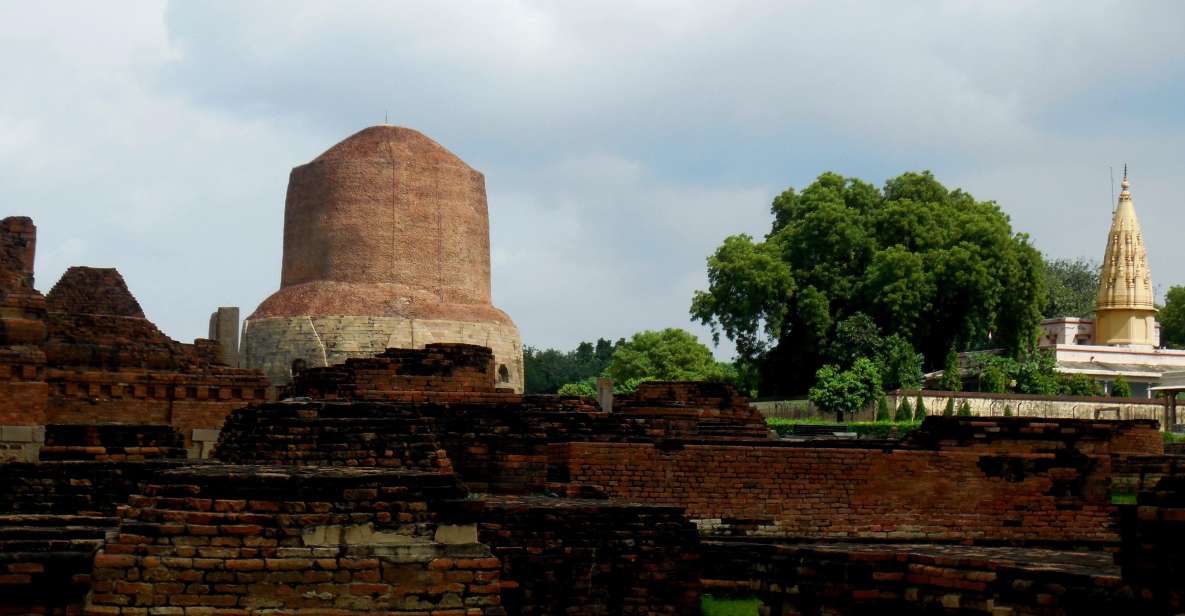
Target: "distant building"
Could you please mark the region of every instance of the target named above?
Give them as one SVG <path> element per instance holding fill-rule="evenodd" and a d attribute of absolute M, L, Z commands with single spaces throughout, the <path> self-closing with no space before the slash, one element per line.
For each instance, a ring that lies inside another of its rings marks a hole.
<path fill-rule="evenodd" d="M 1058 372 L 1072 374 L 1084 374 L 1102 382 L 1108 393 L 1116 378 L 1122 375 L 1131 385 L 1135 397 L 1149 397 L 1164 372 L 1185 370 L 1185 351 L 1159 348 L 1160 334 L 1145 247 L 1131 197 L 1130 184 L 1125 171 L 1118 203 L 1114 212 L 1101 272 L 1096 311 L 1093 319 L 1062 317 L 1043 320 L 1039 345 L 1055 352 Z"/>

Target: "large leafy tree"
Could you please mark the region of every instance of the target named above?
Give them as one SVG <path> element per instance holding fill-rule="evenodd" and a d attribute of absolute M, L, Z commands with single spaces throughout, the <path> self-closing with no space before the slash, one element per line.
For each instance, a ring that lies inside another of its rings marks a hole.
<path fill-rule="evenodd" d="M 667 380 L 689 380 L 734 381 L 737 375 L 731 365 L 717 361 L 709 348 L 698 340 L 693 334 L 679 328 L 668 328 L 660 331 L 644 331 L 636 333 L 632 338 L 617 347 L 606 370 L 607 375 L 622 383 L 640 379 Z"/>
<path fill-rule="evenodd" d="M 907 173 L 886 182 L 883 190 L 857 179 L 826 172 L 801 192 L 790 189 L 773 199 L 773 226 L 762 242 L 743 235 L 729 237 L 708 260 L 708 290 L 696 292 L 691 305 L 692 317 L 735 341 L 740 356 L 760 367 L 762 393 L 800 393 L 812 386 L 817 369 L 826 363 L 847 364 L 844 347 L 835 343 L 838 325 L 859 312 L 867 315 L 885 336 L 898 335 L 922 354 L 927 366 L 940 366 L 947 351 L 1000 346 L 1016 353 L 1033 336 L 1045 302 L 1042 260 L 1025 235 L 1013 233 L 1008 218 L 995 203 L 978 201 L 964 191 L 947 189 L 928 172 Z"/>
<path fill-rule="evenodd" d="M 1185 286 L 1173 286 L 1166 293 L 1164 306 L 1159 310 L 1158 319 L 1161 326 L 1161 345 L 1173 348 L 1185 348 Z"/>
<path fill-rule="evenodd" d="M 1099 285 L 1099 273 L 1100 267 L 1097 262 L 1083 258 L 1076 259 L 1056 259 L 1044 261 L 1044 280 L 1047 293 L 1047 300 L 1042 311 L 1043 318 L 1068 317 L 1088 317 L 1094 312 Z"/>

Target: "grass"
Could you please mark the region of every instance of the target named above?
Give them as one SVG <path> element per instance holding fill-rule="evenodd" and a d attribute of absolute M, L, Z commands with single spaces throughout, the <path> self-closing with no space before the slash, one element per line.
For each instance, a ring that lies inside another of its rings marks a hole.
<path fill-rule="evenodd" d="M 781 436 L 792 434 L 794 425 L 801 425 L 805 424 L 835 426 L 843 431 L 855 433 L 864 438 L 888 438 L 895 429 L 898 436 L 902 436 L 919 427 L 920 423 L 914 422 L 855 422 L 841 423 L 824 421 L 816 419 L 795 419 L 769 418 L 766 423 Z"/>
<path fill-rule="evenodd" d="M 716 598 L 710 595 L 704 595 L 701 601 L 701 612 L 703 616 L 757 616 L 761 602 L 755 598 L 738 599 L 734 598 Z"/>
<path fill-rule="evenodd" d="M 1175 433 L 1166 431 L 1161 434 L 1163 434 L 1164 442 L 1165 444 L 1185 442 L 1185 434 Z"/>

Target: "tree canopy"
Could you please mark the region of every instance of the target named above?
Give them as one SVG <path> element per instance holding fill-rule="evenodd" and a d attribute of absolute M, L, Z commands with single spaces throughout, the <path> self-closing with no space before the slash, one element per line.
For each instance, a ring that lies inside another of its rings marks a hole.
<path fill-rule="evenodd" d="M 1161 326 L 1161 345 L 1171 348 L 1185 348 L 1185 286 L 1173 286 L 1167 291 L 1165 304 L 1160 310 L 1157 318 Z"/>
<path fill-rule="evenodd" d="M 569 383 L 575 383 L 602 374 L 611 361 L 615 348 L 624 342 L 624 338 L 615 343 L 603 338 L 594 342 L 581 342 L 575 350 L 566 352 L 554 349 L 540 349 L 529 346 L 524 347 L 525 394 L 557 393 L 562 386 Z"/>
<path fill-rule="evenodd" d="M 1083 258 L 1063 259 L 1044 260 L 1044 279 L 1047 297 L 1042 313 L 1043 318 L 1070 317 L 1090 317 L 1095 308 L 1099 286 L 1100 266 L 1098 262 Z"/>
<path fill-rule="evenodd" d="M 941 365 L 947 351 L 998 346 L 1015 352 L 1033 337 L 1045 303 L 1042 259 L 1024 234 L 1013 233 L 1008 218 L 995 203 L 978 201 L 964 191 L 947 189 L 928 172 L 903 174 L 886 182 L 883 190 L 857 179 L 826 172 L 800 193 L 791 188 L 774 199 L 772 228 L 761 242 L 745 235 L 729 236 L 708 260 L 708 289 L 695 292 L 691 306 L 692 317 L 734 341 L 741 357 L 759 365 L 762 393 L 800 393 L 809 388 L 819 367 L 828 363 L 849 364 L 851 351 L 846 344 L 830 344 L 843 336 L 859 344 L 850 331 L 838 331 L 841 323 L 861 312 L 887 336 L 897 335 L 919 352 L 929 366 Z"/>
<path fill-rule="evenodd" d="M 684 380 L 735 381 L 736 374 L 731 365 L 717 361 L 708 347 L 702 343 L 693 334 L 678 328 L 668 328 L 660 331 L 644 331 L 634 334 L 631 339 L 618 345 L 605 372 L 616 381 L 623 383 L 640 379 L 657 380 Z"/>

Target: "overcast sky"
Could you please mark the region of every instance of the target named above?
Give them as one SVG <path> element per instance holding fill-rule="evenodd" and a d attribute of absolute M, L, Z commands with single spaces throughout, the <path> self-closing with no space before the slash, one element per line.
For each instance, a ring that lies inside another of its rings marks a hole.
<path fill-rule="evenodd" d="M 515 319 L 527 345 L 569 348 L 579 341 L 677 325 L 708 336 L 686 316 L 691 293 L 705 285 L 705 259 L 727 234 L 767 232 L 771 197 L 790 186 L 802 187 L 826 169 L 880 183 L 906 170 L 932 169 L 941 181 L 997 202 L 1043 251 L 1054 256 L 1101 258 L 1111 207 L 1109 168 L 1128 164 L 1157 289 L 1185 282 L 1185 2 L 1159 2 L 839 2 L 393 2 L 36 2 L 0 0 L 0 203 L 4 215 L 30 215 L 38 225 L 37 286 L 46 292 L 70 264 L 117 267 L 151 319 L 180 341 L 205 335 L 209 311 L 220 305 L 240 306 L 245 316 L 278 286 L 284 197 L 288 173 L 350 134 L 384 120 L 423 131 L 486 175 L 491 220 L 494 301 Z"/>

